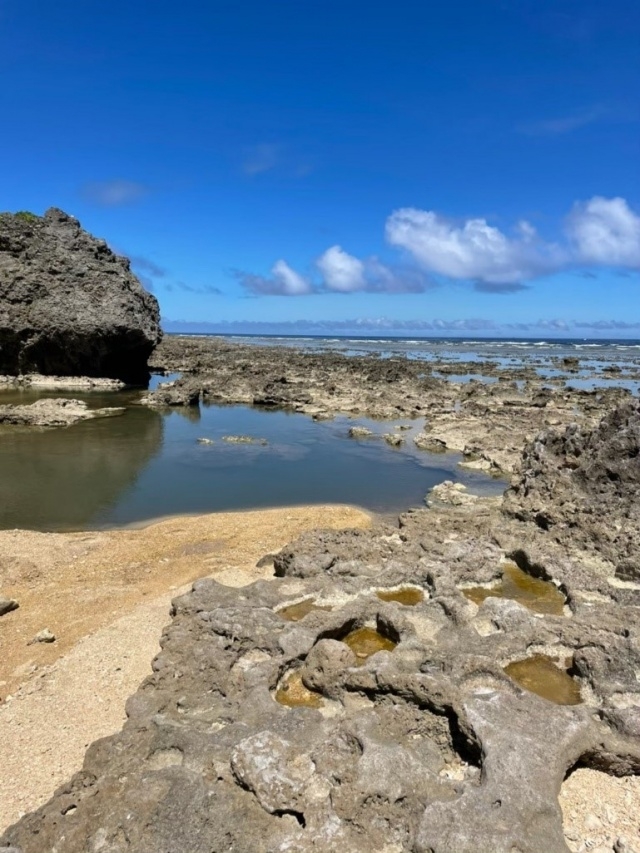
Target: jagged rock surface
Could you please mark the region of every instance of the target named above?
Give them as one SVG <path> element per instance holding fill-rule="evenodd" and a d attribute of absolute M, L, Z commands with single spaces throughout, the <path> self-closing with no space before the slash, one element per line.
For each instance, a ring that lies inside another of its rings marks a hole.
<path fill-rule="evenodd" d="M 0 373 L 17 374 L 35 372 L 47 375 L 109 377 L 135 382 L 144 381 L 148 375 L 147 360 L 160 337 L 158 300 L 144 290 L 130 269 L 129 261 L 113 253 L 104 240 L 97 239 L 83 230 L 77 220 L 53 207 L 42 217 L 26 214 L 0 214 Z"/>
<path fill-rule="evenodd" d="M 519 519 L 533 522 L 567 546 L 591 549 L 616 566 L 618 576 L 632 580 L 640 579 L 640 409 L 637 402 L 629 402 L 606 415 L 595 429 L 589 430 L 574 424 L 561 433 L 547 431 L 539 435 L 524 451 L 521 475 L 505 497 L 504 511 Z"/>
<path fill-rule="evenodd" d="M 541 618 L 514 601 L 488 598 L 479 607 L 464 596 L 459 585 L 493 582 L 501 572 L 500 561 L 526 525 L 500 516 L 492 504 L 410 512 L 401 518 L 401 528 L 379 527 L 365 531 L 317 531 L 303 536 L 275 557 L 276 578 L 236 590 L 205 579 L 174 603 L 174 621 L 165 631 L 153 673 L 127 704 L 128 720 L 121 733 L 93 744 L 82 769 L 49 803 L 8 830 L 0 841 L 25 853 L 58 850 L 68 853 L 151 853 L 174 850 L 184 853 L 305 853 L 312 850 L 340 853 L 479 853 L 566 853 L 557 793 L 567 771 L 577 762 L 621 775 L 640 772 L 640 742 L 633 702 L 640 698 L 635 672 L 640 668 L 640 639 L 636 630 L 639 592 L 613 587 L 572 559 L 542 531 L 532 527 L 530 542 L 515 556 L 528 570 L 545 571 L 560 584 L 569 602 L 566 614 Z M 503 671 L 503 665 L 542 649 L 570 660 L 585 702 L 575 706 L 556 705 L 519 688 Z M 343 638 L 363 625 L 373 627 L 398 644 L 393 651 L 380 651 L 359 666 Z M 318 707 L 286 707 L 273 696 L 293 670 L 314 693 Z M 376 592 L 408 586 L 424 590 L 424 600 L 413 607 L 379 599 Z M 331 610 L 313 610 L 296 623 L 284 620 L 281 608 L 308 598 Z"/>
<path fill-rule="evenodd" d="M 523 446 L 545 428 L 563 427 L 577 420 L 587 429 L 597 423 L 603 414 L 630 397 L 630 392 L 619 387 L 590 391 L 545 386 L 548 381 L 538 376 L 532 366 L 513 368 L 478 362 L 451 365 L 401 357 L 351 356 L 332 351 L 314 352 L 279 346 L 251 346 L 214 338 L 196 338 L 167 335 L 152 355 L 153 369 L 184 374 L 178 379 L 161 385 L 142 400 L 145 405 L 158 407 L 208 404 L 241 404 L 293 410 L 324 419 L 339 414 L 383 419 L 426 418 L 425 431 L 414 439 L 416 446 L 430 452 L 463 452 L 465 466 L 498 475 L 511 474 L 520 460 Z M 445 380 L 439 374 L 479 372 L 498 378 L 492 385 L 477 381 L 462 383 Z"/>

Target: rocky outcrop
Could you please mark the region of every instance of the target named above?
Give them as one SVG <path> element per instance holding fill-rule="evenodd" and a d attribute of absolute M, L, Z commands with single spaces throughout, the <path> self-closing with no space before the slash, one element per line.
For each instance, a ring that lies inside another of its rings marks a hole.
<path fill-rule="evenodd" d="M 128 720 L 121 733 L 93 744 L 82 770 L 43 807 L 7 830 L 0 843 L 31 853 L 47 850 L 153 853 L 166 849 L 191 853 L 307 853 L 369 853 L 374 850 L 402 853 L 514 853 L 566 853 L 558 794 L 564 775 L 577 763 L 620 775 L 640 772 L 640 740 L 634 732 L 633 696 L 638 696 L 639 645 L 629 631 L 639 603 L 566 557 L 558 545 L 537 548 L 538 569 L 556 577 L 571 605 L 564 614 L 540 616 L 512 600 L 490 597 L 477 606 L 460 589 L 471 582 L 489 584 L 501 575 L 502 539 L 517 535 L 519 524 L 478 503 L 473 507 L 413 511 L 402 518 L 400 528 L 308 533 L 275 557 L 276 578 L 236 590 L 205 579 L 174 603 L 174 620 L 164 634 L 152 674 L 127 704 Z M 558 705 L 519 687 L 502 668 L 543 649 L 570 670 L 582 692 L 582 705 Z M 377 631 L 383 649 L 367 657 L 351 639 L 360 630 Z M 411 606 L 378 597 L 405 589 L 423 593 Z M 547 535 L 533 527 L 533 536 L 546 543 Z M 300 621 L 290 621 L 292 604 Z"/>
<path fill-rule="evenodd" d="M 104 240 L 96 239 L 81 228 L 78 220 L 53 207 L 42 218 L 29 214 L 0 214 L 0 372 L 14 375 L 35 372 L 42 374 L 117 378 L 134 383 L 144 382 L 148 376 L 147 359 L 160 338 L 158 302 L 145 291 L 130 269 L 129 260 L 113 253 Z"/>
<path fill-rule="evenodd" d="M 397 357 L 385 358 L 299 350 L 291 347 L 246 345 L 222 339 L 168 335 L 154 352 L 151 360 L 155 370 L 183 373 L 176 381 L 164 383 L 140 402 L 153 407 L 196 407 L 199 403 L 248 405 L 291 410 L 322 419 L 342 415 L 383 419 L 425 418 L 425 431 L 414 437 L 415 446 L 432 453 L 452 451 L 464 454 L 464 466 L 499 476 L 511 475 L 519 463 L 523 446 L 544 429 L 563 427 L 574 421 L 589 429 L 602 415 L 632 395 L 619 387 L 590 392 L 562 387 L 546 388 L 547 380 L 538 377 L 533 367 L 502 367 L 489 363 L 450 364 Z M 469 374 L 480 370 L 499 379 L 491 384 L 475 381 L 460 383 L 443 379 L 439 374 Z"/>
<path fill-rule="evenodd" d="M 89 419 L 122 415 L 125 411 L 125 407 L 112 407 L 91 409 L 85 401 L 63 398 L 41 399 L 31 404 L 21 405 L 0 405 L 0 424 L 49 427 L 68 426 L 80 421 Z"/>
<path fill-rule="evenodd" d="M 615 566 L 621 579 L 640 580 L 640 407 L 637 402 L 630 402 L 607 414 L 594 429 L 585 429 L 573 424 L 560 433 L 552 431 L 543 432 L 525 449 L 519 478 L 505 496 L 504 511 L 523 521 L 533 522 L 567 547 L 590 549 Z"/>

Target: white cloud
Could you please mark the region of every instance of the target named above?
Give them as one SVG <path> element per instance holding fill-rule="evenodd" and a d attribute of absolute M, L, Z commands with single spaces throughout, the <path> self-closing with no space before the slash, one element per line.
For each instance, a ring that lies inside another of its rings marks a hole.
<path fill-rule="evenodd" d="M 575 205 L 566 223 L 567 241 L 562 245 L 543 241 L 529 222 L 519 221 L 513 236 L 509 236 L 482 218 L 469 219 L 460 224 L 453 223 L 433 211 L 406 208 L 393 212 L 386 224 L 386 239 L 393 245 L 405 249 L 424 269 L 451 279 L 472 280 L 485 286 L 480 289 L 496 292 L 502 285 L 507 291 L 524 282 L 570 267 L 585 265 L 634 268 L 640 266 L 640 218 L 622 198 L 608 199 L 596 196 L 586 202 Z"/>
<path fill-rule="evenodd" d="M 572 269 L 592 278 L 594 268 L 614 268 L 620 276 L 630 269 L 640 269 L 640 215 L 632 210 L 625 199 L 594 196 L 589 201 L 576 203 L 567 218 L 562 242 L 549 242 L 541 238 L 532 224 L 525 220 L 520 220 L 508 234 L 479 217 L 456 223 L 430 210 L 403 208 L 391 213 L 384 228 L 388 243 L 405 251 L 408 262 L 383 264 L 374 255 L 360 260 L 337 245 L 331 246 L 315 261 L 322 280 L 303 278 L 282 259 L 275 264 L 268 278 L 245 273 L 236 273 L 245 289 L 255 294 L 272 295 L 297 295 L 326 292 L 420 293 L 440 284 L 446 279 L 470 282 L 478 292 L 509 294 L 527 288 L 527 283 L 546 275 Z"/>
<path fill-rule="evenodd" d="M 340 246 L 336 245 L 328 249 L 317 261 L 317 266 L 322 274 L 325 285 L 329 290 L 347 293 L 366 289 L 365 270 L 363 262 L 346 252 Z"/>
<path fill-rule="evenodd" d="M 306 279 L 294 270 L 283 260 L 278 260 L 274 265 L 271 271 L 275 282 L 280 288 L 283 295 L 302 295 L 311 292 L 311 285 Z"/>
<path fill-rule="evenodd" d="M 476 280 L 497 285 L 519 283 L 532 279 L 562 265 L 565 259 L 562 250 L 553 244 L 545 245 L 538 239 L 534 228 L 527 222 L 519 222 L 517 236 L 509 237 L 482 218 L 470 219 L 458 226 L 434 212 L 410 208 L 404 208 L 393 213 L 386 222 L 386 239 L 392 244 L 408 251 L 421 266 L 430 271 L 453 279 Z"/>
<path fill-rule="evenodd" d="M 576 203 L 567 221 L 567 232 L 572 243 L 577 261 L 587 264 L 635 268 L 640 266 L 640 216 L 632 211 L 625 199 L 619 197 L 610 199 L 596 196 L 585 203 Z"/>
<path fill-rule="evenodd" d="M 233 274 L 247 291 L 257 296 L 264 295 L 297 296 L 310 294 L 314 291 L 310 281 L 298 273 L 281 258 L 274 265 L 271 270 L 271 277 L 261 276 L 241 271 L 235 270 Z"/>

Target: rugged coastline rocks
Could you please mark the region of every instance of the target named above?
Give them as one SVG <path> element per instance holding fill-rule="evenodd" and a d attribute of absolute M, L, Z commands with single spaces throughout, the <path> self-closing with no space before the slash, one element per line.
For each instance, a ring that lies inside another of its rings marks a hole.
<path fill-rule="evenodd" d="M 59 849 L 66 853 L 177 850 L 193 853 L 304 853 L 308 851 L 414 853 L 567 853 L 559 795 L 563 779 L 577 766 L 621 777 L 640 775 L 639 585 L 611 582 L 628 543 L 616 537 L 600 550 L 600 571 L 593 571 L 580 548 L 594 545 L 579 538 L 571 552 L 547 529 L 526 519 L 526 495 L 522 494 L 523 520 L 514 511 L 521 493 L 516 485 L 503 513 L 492 499 L 478 498 L 475 504 L 411 510 L 393 527 L 306 533 L 274 556 L 275 578 L 236 590 L 205 579 L 174 603 L 173 621 L 165 631 L 153 672 L 127 704 L 128 720 L 121 733 L 91 746 L 82 770 L 43 807 L 7 830 L 0 843 L 30 853 Z M 556 462 L 531 469 L 528 483 L 551 495 L 556 463 L 568 471 L 567 491 L 596 508 L 603 493 L 613 518 L 621 518 L 637 485 L 634 450 L 636 410 L 624 406 L 571 444 L 574 433 L 548 439 Z M 474 602 L 465 593 L 471 586 L 495 589 L 509 564 L 525 576 L 554 583 L 565 604 L 548 612 L 496 594 Z M 510 677 L 514 664 L 541 660 L 572 681 L 572 702 L 539 696 Z M 385 641 L 358 660 L 349 641 L 359 630 Z M 379 594 L 406 589 L 423 593 L 409 598 Z M 637 787 L 630 790 L 630 814 L 638 814 Z"/>
<path fill-rule="evenodd" d="M 0 214 L 0 372 L 15 375 L 35 372 L 47 375 L 107 377 L 141 384 L 148 376 L 147 360 L 160 338 L 158 301 L 143 288 L 131 271 L 129 261 L 113 253 L 107 244 L 84 231 L 77 220 L 60 210 L 52 207 L 41 217 L 30 214 Z"/>
<path fill-rule="evenodd" d="M 597 427 L 590 431 L 573 423 L 562 432 L 552 431 L 543 432 L 525 448 L 520 474 L 505 496 L 504 511 L 518 519 L 534 523 L 568 548 L 592 550 L 616 567 L 616 575 L 623 580 L 640 581 L 640 405 L 635 400 L 617 408 L 605 416 Z"/>
<path fill-rule="evenodd" d="M 183 376 L 146 395 L 142 402 L 151 407 L 183 406 L 193 407 L 203 403 L 241 404 L 298 411 L 319 419 L 339 415 L 389 420 L 411 418 L 425 418 L 425 429 L 413 439 L 417 447 L 431 452 L 451 451 L 465 454 L 464 465 L 497 476 L 510 476 L 517 469 L 523 446 L 543 430 L 567 426 L 574 422 L 590 429 L 606 411 L 631 398 L 629 392 L 618 387 L 593 392 L 551 386 L 530 367 L 499 367 L 490 363 L 449 364 L 419 361 L 401 357 L 349 356 L 333 352 L 306 352 L 287 347 L 256 347 L 214 338 L 195 338 L 173 335 L 165 337 L 152 356 L 151 365 L 162 372 L 181 372 Z M 496 380 L 490 384 L 477 381 L 457 382 L 443 377 L 480 370 Z"/>

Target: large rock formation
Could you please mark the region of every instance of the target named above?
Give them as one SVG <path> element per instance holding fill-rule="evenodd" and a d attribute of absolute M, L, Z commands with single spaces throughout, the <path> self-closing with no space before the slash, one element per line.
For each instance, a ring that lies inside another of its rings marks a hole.
<path fill-rule="evenodd" d="M 519 477 L 505 496 L 504 510 L 520 520 L 533 522 L 567 547 L 581 547 L 594 552 L 606 561 L 615 565 L 618 575 L 625 579 L 640 579 L 640 405 L 635 401 L 623 405 L 606 415 L 595 429 L 589 429 L 573 424 L 560 433 L 551 430 L 543 432 L 525 448 Z"/>
<path fill-rule="evenodd" d="M 0 372 L 13 375 L 34 372 L 51 375 L 76 375 L 113 377 L 136 383 L 145 381 L 148 374 L 147 359 L 160 338 L 158 301 L 143 289 L 137 278 L 132 274 L 128 260 L 113 253 L 104 240 L 96 239 L 82 229 L 78 220 L 53 207 L 42 218 L 31 214 L 0 214 Z"/>

